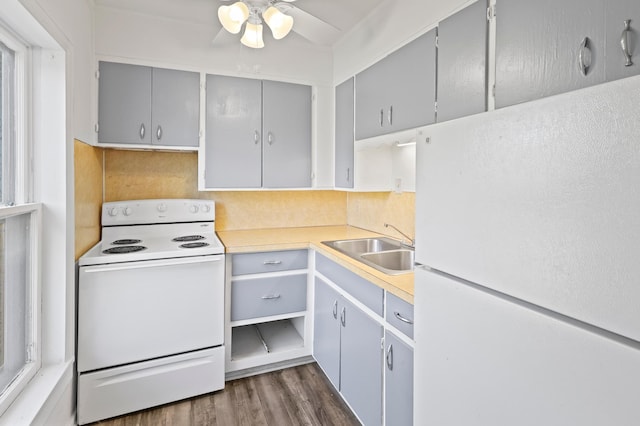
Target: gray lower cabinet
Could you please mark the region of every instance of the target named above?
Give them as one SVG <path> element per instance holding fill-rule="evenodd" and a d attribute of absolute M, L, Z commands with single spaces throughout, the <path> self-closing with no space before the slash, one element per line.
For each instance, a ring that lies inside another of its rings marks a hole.
<path fill-rule="evenodd" d="M 605 81 L 604 64 L 604 25 L 603 18 L 605 10 L 602 0 L 543 0 L 534 2 L 527 0 L 514 0 L 502 1 L 498 0 L 496 4 L 498 10 L 496 20 L 496 82 L 495 95 L 496 107 L 502 107 L 591 86 Z"/>
<path fill-rule="evenodd" d="M 355 76 L 355 138 L 358 140 L 431 124 L 435 121 L 436 59 L 435 28 L 397 50 L 365 70 Z"/>
<path fill-rule="evenodd" d="M 487 6 L 485 0 L 478 1 L 445 19 L 438 24 L 437 83 L 437 121 L 441 122 L 486 111 L 486 67 L 487 23 L 486 12 Z"/>
<path fill-rule="evenodd" d="M 413 348 L 405 343 L 390 331 L 385 331 L 385 413 L 386 425 L 401 426 L 413 426 Z"/>
<path fill-rule="evenodd" d="M 352 77 L 336 87 L 335 94 L 335 187 L 340 188 L 354 188 L 354 82 L 354 78 Z"/>
<path fill-rule="evenodd" d="M 99 101 L 98 142 L 106 144 L 129 144 L 168 147 L 190 147 L 197 148 L 199 141 L 200 89 L 200 77 L 198 73 L 100 61 L 99 66 Z"/>
<path fill-rule="evenodd" d="M 311 354 L 311 323 L 307 309 L 308 297 L 308 249 L 232 254 L 226 257 L 227 279 L 225 294 L 225 316 L 226 374 L 235 377 L 240 377 L 250 370 L 252 374 L 261 369 L 270 369 L 273 364 L 298 363 L 300 359 L 307 359 Z"/>
<path fill-rule="evenodd" d="M 364 425 L 382 425 L 382 359 L 381 340 L 383 336 L 383 326 L 346 299 L 320 278 L 316 277 L 315 283 L 314 324 L 314 357 L 318 363 Z"/>
<path fill-rule="evenodd" d="M 207 74 L 206 131 L 204 171 L 206 188 L 303 188 L 311 186 L 311 118 L 312 94 L 310 86 L 295 84 Z"/>

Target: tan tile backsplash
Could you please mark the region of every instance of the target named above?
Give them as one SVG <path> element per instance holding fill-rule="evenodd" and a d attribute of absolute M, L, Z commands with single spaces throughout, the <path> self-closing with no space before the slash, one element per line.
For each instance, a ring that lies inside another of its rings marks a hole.
<path fill-rule="evenodd" d="M 411 192 L 400 193 L 388 192 L 353 192 L 348 194 L 347 209 L 347 223 L 351 225 L 387 235 L 394 238 L 403 239 L 402 235 L 390 228 L 385 228 L 384 223 L 392 224 L 406 234 L 415 239 L 415 193 Z"/>
<path fill-rule="evenodd" d="M 75 201 L 75 256 L 76 260 L 85 252 L 100 240 L 100 218 L 103 190 L 103 150 L 84 143 L 76 139 L 74 143 Z"/>
<path fill-rule="evenodd" d="M 99 231 L 99 204 L 102 200 L 102 177 L 104 173 L 104 201 L 115 201 L 131 199 L 172 198 L 202 198 L 216 201 L 217 216 L 216 229 L 225 230 L 332 225 L 353 225 L 399 238 L 395 231 L 383 227 L 384 222 L 391 223 L 410 235 L 414 234 L 414 209 L 415 197 L 413 193 L 398 194 L 385 192 L 373 193 L 353 193 L 329 190 L 315 191 L 197 191 L 197 153 L 183 152 L 135 151 L 94 148 L 81 143 L 76 145 L 76 210 L 85 209 L 84 215 L 94 216 L 90 225 L 84 220 L 75 227 L 86 226 L 92 231 L 83 233 L 82 241 L 76 240 L 77 252 L 84 252 L 97 240 L 95 236 Z M 100 161 L 104 152 L 104 171 Z M 100 192 L 100 197 L 96 199 L 96 192 Z"/>

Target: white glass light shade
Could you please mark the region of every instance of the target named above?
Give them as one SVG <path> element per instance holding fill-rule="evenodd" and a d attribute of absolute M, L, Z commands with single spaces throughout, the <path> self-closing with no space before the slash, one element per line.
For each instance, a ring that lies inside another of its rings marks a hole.
<path fill-rule="evenodd" d="M 233 34 L 239 33 L 243 23 L 246 21 L 249 16 L 249 10 L 246 4 L 240 1 L 228 6 L 220 6 L 218 10 L 218 16 L 221 23 L 227 31 Z"/>
<path fill-rule="evenodd" d="M 270 6 L 262 13 L 264 20 L 270 28 L 272 32 L 273 36 L 275 40 L 281 39 L 287 35 L 292 28 L 293 24 L 293 18 L 280 12 L 276 7 Z"/>
<path fill-rule="evenodd" d="M 244 34 L 241 39 L 241 43 L 247 47 L 256 48 L 264 48 L 263 35 L 263 26 L 260 24 L 255 24 L 247 21 Z"/>

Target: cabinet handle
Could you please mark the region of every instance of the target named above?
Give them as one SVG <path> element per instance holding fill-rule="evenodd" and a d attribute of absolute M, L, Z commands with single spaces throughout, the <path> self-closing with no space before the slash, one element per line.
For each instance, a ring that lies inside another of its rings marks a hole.
<path fill-rule="evenodd" d="M 139 134 L 141 140 L 144 139 L 144 138 L 146 131 L 144 124 L 145 123 L 141 123 L 140 127 Z"/>
<path fill-rule="evenodd" d="M 335 300 L 333 306 L 333 315 L 334 319 L 337 319 L 337 316 L 338 304 L 337 300 Z"/>
<path fill-rule="evenodd" d="M 349 182 L 350 180 L 350 168 L 347 168 L 346 173 L 346 181 Z"/>
<path fill-rule="evenodd" d="M 394 312 L 394 316 L 399 320 L 408 324 L 413 324 L 413 321 L 402 316 L 399 312 L 395 311 Z"/>
<path fill-rule="evenodd" d="M 625 58 L 625 66 L 629 66 L 633 65 L 632 58 L 632 53 L 630 52 L 629 39 L 629 34 L 631 33 L 631 29 L 630 24 L 631 20 L 624 20 L 624 28 L 621 35 L 620 43 L 623 54 Z"/>
<path fill-rule="evenodd" d="M 580 72 L 584 77 L 588 74 L 591 63 L 591 45 L 589 37 L 585 37 L 580 44 L 578 59 Z"/>
<path fill-rule="evenodd" d="M 162 134 L 163 134 L 162 129 L 160 125 L 158 125 L 156 133 L 156 136 L 158 141 L 161 140 Z"/>
<path fill-rule="evenodd" d="M 384 121 L 384 109 L 380 109 L 380 127 L 383 127 Z"/>
<path fill-rule="evenodd" d="M 386 359 L 386 363 L 389 369 L 389 370 L 393 370 L 393 349 L 392 344 L 390 344 L 387 350 Z"/>
<path fill-rule="evenodd" d="M 274 141 L 273 135 L 272 132 L 268 132 L 268 141 L 269 145 L 272 145 Z"/>
<path fill-rule="evenodd" d="M 346 309 L 344 306 L 341 311 L 340 318 L 341 325 L 344 327 L 345 325 L 346 327 Z"/>
<path fill-rule="evenodd" d="M 391 125 L 392 125 L 393 121 L 393 108 L 392 104 L 389 108 L 388 113 L 388 124 Z"/>
<path fill-rule="evenodd" d="M 264 265 L 278 265 L 282 264 L 282 261 L 278 260 L 268 260 L 263 262 Z"/>
<path fill-rule="evenodd" d="M 265 300 L 269 300 L 278 299 L 282 296 L 279 294 L 274 294 L 272 295 L 266 295 L 261 297 L 261 299 Z"/>
<path fill-rule="evenodd" d="M 259 143 L 260 135 L 258 131 L 256 129 L 254 132 L 254 144 L 258 145 L 257 144 Z"/>

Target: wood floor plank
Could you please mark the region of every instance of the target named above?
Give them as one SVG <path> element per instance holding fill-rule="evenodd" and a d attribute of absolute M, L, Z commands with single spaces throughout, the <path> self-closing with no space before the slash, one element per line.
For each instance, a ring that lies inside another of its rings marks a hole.
<path fill-rule="evenodd" d="M 316 363 L 296 367 L 227 382 L 224 390 L 162 406 L 95 423 L 98 426 L 302 426 L 355 426 L 360 424 L 320 369 Z"/>

